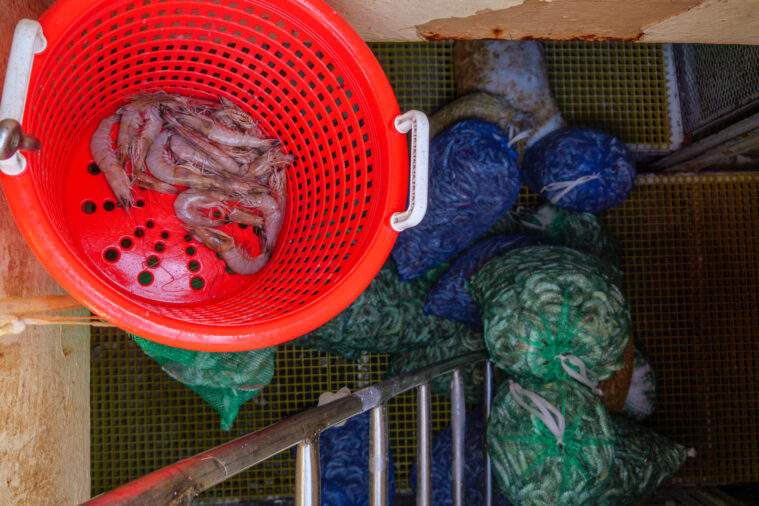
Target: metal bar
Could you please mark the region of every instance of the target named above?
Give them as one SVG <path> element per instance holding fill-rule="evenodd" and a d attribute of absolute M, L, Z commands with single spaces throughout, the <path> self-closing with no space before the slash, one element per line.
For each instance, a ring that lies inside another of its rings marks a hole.
<path fill-rule="evenodd" d="M 418 387 L 417 392 L 417 483 L 416 502 L 417 506 L 429 506 L 431 501 L 430 468 L 431 463 L 430 454 L 431 435 L 430 433 L 431 411 L 431 396 L 429 383 L 424 383 Z"/>
<path fill-rule="evenodd" d="M 386 410 L 385 404 L 383 404 L 372 409 L 370 417 L 370 438 L 369 461 L 370 482 L 369 483 L 369 506 L 386 506 L 388 502 L 388 432 Z"/>
<path fill-rule="evenodd" d="M 485 360 L 489 356 L 484 352 L 471 352 L 379 383 L 327 404 L 294 415 L 271 426 L 207 451 L 180 461 L 96 497 L 86 504 L 169 504 L 182 497 L 189 500 L 205 490 L 319 433 L 325 429 L 386 402 L 396 396 L 455 369 Z"/>
<path fill-rule="evenodd" d="M 320 499 L 320 469 L 318 435 L 313 439 L 302 441 L 297 445 L 296 464 L 295 495 L 294 500 L 295 506 L 317 506 L 321 504 Z"/>
<path fill-rule="evenodd" d="M 493 495 L 491 463 L 486 440 L 487 424 L 491 409 L 492 393 L 493 372 L 492 363 L 488 360 L 484 364 L 485 371 L 483 399 L 483 427 L 482 434 L 483 440 L 484 472 L 484 506 L 492 506 Z"/>
<path fill-rule="evenodd" d="M 707 151 L 720 146 L 731 140 L 744 135 L 759 127 L 759 113 L 733 124 L 714 134 L 698 141 L 648 165 L 650 169 L 667 169 L 681 164 L 695 158 Z"/>
<path fill-rule="evenodd" d="M 463 388 L 463 380 L 460 369 L 453 370 L 451 385 L 451 419 L 452 441 L 452 502 L 453 506 L 463 506 L 464 460 L 465 416 L 465 396 Z"/>
<path fill-rule="evenodd" d="M 674 172 L 697 171 L 715 165 L 728 162 L 733 157 L 754 149 L 759 148 L 759 129 L 755 129 L 741 136 L 726 141 L 722 144 L 705 152 L 697 157 L 675 165 L 670 166 L 665 169 L 666 172 Z"/>

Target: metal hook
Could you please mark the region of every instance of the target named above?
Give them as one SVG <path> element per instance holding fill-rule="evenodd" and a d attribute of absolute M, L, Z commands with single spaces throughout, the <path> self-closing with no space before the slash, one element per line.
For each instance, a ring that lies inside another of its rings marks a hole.
<path fill-rule="evenodd" d="M 21 126 L 16 120 L 7 118 L 0 121 L 0 160 L 5 160 L 11 158 L 18 150 L 30 152 L 39 150 L 41 147 L 41 142 L 36 138 L 23 132 Z"/>

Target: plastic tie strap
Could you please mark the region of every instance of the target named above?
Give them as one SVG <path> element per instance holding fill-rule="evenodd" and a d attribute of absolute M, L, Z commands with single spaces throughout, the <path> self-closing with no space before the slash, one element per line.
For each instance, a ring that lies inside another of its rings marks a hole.
<path fill-rule="evenodd" d="M 598 382 L 591 380 L 588 376 L 588 370 L 583 360 L 574 355 L 563 353 L 554 357 L 560 361 L 562 367 L 567 374 L 567 375 L 591 389 L 596 395 L 603 396 L 603 392 L 598 387 Z M 576 366 L 576 370 L 570 366 Z"/>
<path fill-rule="evenodd" d="M 555 437 L 559 446 L 564 447 L 563 437 L 565 430 L 565 418 L 559 410 L 545 399 L 534 392 L 526 389 L 511 379 L 509 385 L 510 392 L 514 401 L 526 410 L 538 418 Z M 538 409 L 529 406 L 525 400 L 525 398 L 529 399 Z"/>
<path fill-rule="evenodd" d="M 596 179 L 600 179 L 601 175 L 598 172 L 591 175 L 587 175 L 570 181 L 555 182 L 545 185 L 540 192 L 558 192 L 549 199 L 551 203 L 556 204 L 568 193 L 576 187 Z"/>

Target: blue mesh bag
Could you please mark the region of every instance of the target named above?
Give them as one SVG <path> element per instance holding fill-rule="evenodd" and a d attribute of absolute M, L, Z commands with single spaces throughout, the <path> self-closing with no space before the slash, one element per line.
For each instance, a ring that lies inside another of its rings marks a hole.
<path fill-rule="evenodd" d="M 509 146 L 509 136 L 497 125 L 479 120 L 472 119 L 458 122 L 433 139 L 430 146 L 430 172 L 429 201 L 426 215 L 420 224 L 399 234 L 392 255 L 396 262 L 401 280 L 406 281 L 422 276 L 428 271 L 461 251 L 489 229 L 516 202 L 521 184 L 517 164 L 518 152 Z"/>
<path fill-rule="evenodd" d="M 484 471 L 484 457 L 483 452 L 484 436 L 482 406 L 480 405 L 466 414 L 466 421 L 464 449 L 464 470 L 465 476 L 464 491 L 465 503 L 469 506 L 479 506 L 484 505 L 483 483 Z M 431 457 L 430 475 L 431 479 L 431 504 L 438 506 L 447 506 L 452 504 L 452 473 L 451 469 L 452 455 L 451 427 L 448 427 L 436 436 L 432 442 L 430 451 Z M 493 490 L 493 506 L 506 506 L 511 504 L 494 485 Z M 411 470 L 409 479 L 413 493 L 417 492 L 417 467 L 415 463 Z"/>
<path fill-rule="evenodd" d="M 551 132 L 526 150 L 522 166 L 522 179 L 529 188 L 556 205 L 573 211 L 598 212 L 618 205 L 625 199 L 633 186 L 636 170 L 628 149 L 620 140 L 608 134 L 589 129 L 577 128 L 563 128 Z"/>
<path fill-rule="evenodd" d="M 451 265 L 428 295 L 424 309 L 425 314 L 446 318 L 472 326 L 479 329 L 483 327 L 481 311 L 469 291 L 468 284 L 471 277 L 490 259 L 517 248 L 544 243 L 540 238 L 518 234 L 503 234 L 489 237 L 481 240 L 467 248 Z"/>
<path fill-rule="evenodd" d="M 321 501 L 323 506 L 368 506 L 369 474 L 368 466 L 369 452 L 369 436 L 370 418 L 368 412 L 347 420 L 343 426 L 330 428 L 319 436 L 321 484 Z M 392 458 L 388 459 L 389 483 L 388 505 L 393 506 L 394 477 Z"/>

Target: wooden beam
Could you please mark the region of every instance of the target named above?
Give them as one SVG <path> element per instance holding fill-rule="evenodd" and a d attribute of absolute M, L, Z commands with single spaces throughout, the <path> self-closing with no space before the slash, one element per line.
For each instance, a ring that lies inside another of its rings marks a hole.
<path fill-rule="evenodd" d="M 358 1 L 354 0 L 325 0 L 341 14 L 366 41 L 408 41 L 424 39 L 476 39 L 487 38 L 523 40 L 541 39 L 628 40 L 650 42 L 679 42 L 759 44 L 759 18 L 756 14 L 756 0 L 472 0 L 464 3 L 460 0 L 437 0 L 402 2 L 391 0 Z"/>
<path fill-rule="evenodd" d="M 90 497 L 89 328 L 82 326 L 28 327 L 22 334 L 0 337 L 0 480 L 0 504 L 77 504 Z M 62 290 L 36 259 L 21 236 L 7 206 L 4 195 L 0 197 L 0 297 L 22 297 L 63 294 Z M 4 76 L 13 30 L 18 20 L 24 17 L 37 18 L 53 0 L 4 0 L 3 14 L 0 18 L 0 84 Z"/>

